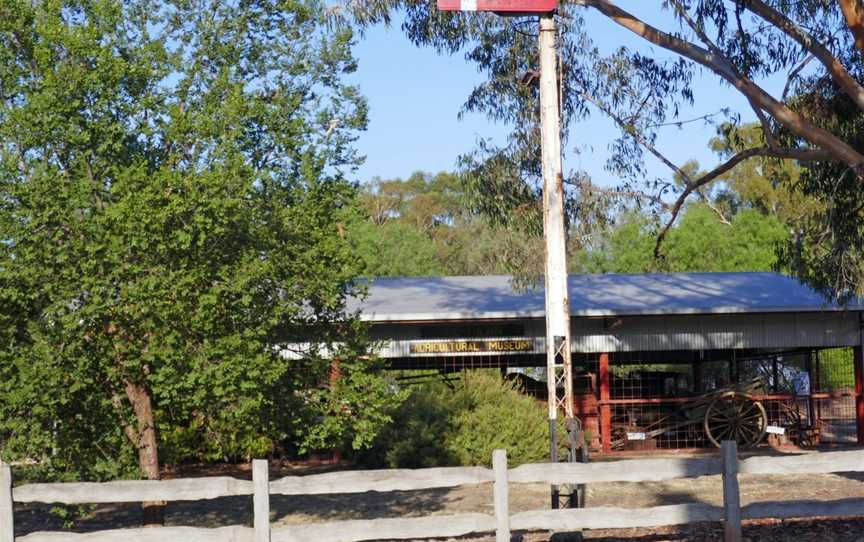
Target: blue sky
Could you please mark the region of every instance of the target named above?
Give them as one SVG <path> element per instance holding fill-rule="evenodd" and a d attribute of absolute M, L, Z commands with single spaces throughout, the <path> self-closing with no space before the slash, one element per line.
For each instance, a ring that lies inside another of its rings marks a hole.
<path fill-rule="evenodd" d="M 474 65 L 467 63 L 459 53 L 452 56 L 440 55 L 430 48 L 417 48 L 404 37 L 397 20 L 391 27 L 375 26 L 359 39 L 355 52 L 360 65 L 354 78 L 369 101 L 370 119 L 368 130 L 360 136 L 358 148 L 368 158 L 355 177 L 363 183 L 376 176 L 384 178 L 405 177 L 417 170 L 433 172 L 454 169 L 459 154 L 471 150 L 479 137 L 502 140 L 507 128 L 488 120 L 483 115 L 467 115 L 461 120 L 457 118 L 460 108 L 474 85 L 483 80 Z M 617 133 L 612 122 L 594 113 L 591 118 L 576 126 L 565 153 L 565 170 L 585 170 L 598 184 L 610 186 L 618 183 L 602 167 L 609 154 L 607 147 Z M 706 170 L 719 161 L 707 147 L 708 140 L 714 135 L 714 128 L 696 122 L 681 129 L 674 127 L 666 128 L 658 145 L 677 164 L 695 157 Z M 740 112 L 745 120 L 754 118 L 740 95 L 723 86 L 714 74 L 705 74 L 695 82 L 696 106 L 691 110 L 681 112 L 681 119 L 696 117 L 729 106 Z M 589 26 L 597 29 L 594 38 L 603 50 L 622 45 L 643 44 L 601 16 L 589 14 Z M 643 16 L 668 28 L 669 15 L 649 7 Z M 650 177 L 668 176 L 668 170 L 655 159 L 647 163 Z M 572 151 L 577 145 L 581 152 Z M 660 49 L 659 55 L 668 56 Z"/>

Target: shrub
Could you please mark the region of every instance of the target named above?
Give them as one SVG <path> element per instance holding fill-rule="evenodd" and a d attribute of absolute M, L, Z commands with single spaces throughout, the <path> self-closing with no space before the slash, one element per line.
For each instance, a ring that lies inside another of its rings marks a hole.
<path fill-rule="evenodd" d="M 549 431 L 546 405 L 520 392 L 517 383 L 504 381 L 495 371 L 473 371 L 464 373 L 461 379 L 451 383 L 437 382 L 417 387 L 394 415 L 392 424 L 381 433 L 371 449 L 355 458 L 360 465 L 396 468 L 419 468 L 423 467 L 491 464 L 492 449 L 506 448 L 510 465 L 547 460 L 549 451 Z M 563 428 L 559 428 L 559 435 L 564 435 Z"/>

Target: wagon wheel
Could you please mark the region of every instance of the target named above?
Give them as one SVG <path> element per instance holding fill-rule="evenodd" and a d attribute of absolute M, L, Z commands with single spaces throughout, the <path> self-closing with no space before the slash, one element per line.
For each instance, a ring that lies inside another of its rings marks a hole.
<path fill-rule="evenodd" d="M 704 420 L 704 426 L 706 434 L 711 442 L 719 448 L 722 440 L 735 440 L 739 446 L 754 446 L 762 440 L 767 427 L 767 414 L 762 404 L 751 396 L 737 391 L 728 391 L 717 396 L 712 400 L 707 409 Z"/>

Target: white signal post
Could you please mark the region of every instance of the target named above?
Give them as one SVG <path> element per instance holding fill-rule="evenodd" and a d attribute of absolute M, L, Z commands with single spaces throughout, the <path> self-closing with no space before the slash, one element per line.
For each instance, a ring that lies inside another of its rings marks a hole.
<path fill-rule="evenodd" d="M 545 290 L 548 399 L 552 460 L 557 462 L 558 437 L 556 424 L 559 408 L 564 410 L 572 448 L 584 445 L 577 441 L 577 427 L 573 414 L 572 369 L 570 343 L 570 314 L 568 284 L 560 123 L 560 110 L 557 74 L 557 31 L 554 16 L 559 0 L 437 0 L 438 9 L 446 11 L 487 11 L 505 15 L 539 14 L 540 20 L 539 45 L 540 67 L 540 107 L 542 158 L 545 253 Z M 553 501 L 557 501 L 557 493 L 553 493 Z"/>
<path fill-rule="evenodd" d="M 546 352 L 551 446 L 552 461 L 557 461 L 557 428 L 556 421 L 559 408 L 563 410 L 568 423 L 568 430 L 572 430 L 573 408 L 571 343 L 564 201 L 560 124 L 559 84 L 557 79 L 557 31 L 554 14 L 549 13 L 540 15 L 539 47 L 540 65 L 540 109 L 542 158 L 545 255 Z"/>

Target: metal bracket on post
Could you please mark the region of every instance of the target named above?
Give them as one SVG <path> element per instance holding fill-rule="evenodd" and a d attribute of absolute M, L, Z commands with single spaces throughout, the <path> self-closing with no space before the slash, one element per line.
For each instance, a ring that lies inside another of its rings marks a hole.
<path fill-rule="evenodd" d="M 556 389 L 555 404 L 555 408 L 565 411 L 565 417 L 568 422 L 573 419 L 572 375 L 572 369 L 570 347 L 568 337 L 555 335 L 554 340 L 555 391 Z"/>
<path fill-rule="evenodd" d="M 565 414 L 565 427 L 567 432 L 568 452 L 566 460 L 570 462 L 583 462 L 587 462 L 587 453 L 583 456 L 581 452 L 588 452 L 584 445 L 584 434 L 582 430 L 581 421 L 574 416 L 573 403 L 572 371 L 571 354 L 567 337 L 563 336 L 554 336 L 554 349 L 556 388 L 555 406 L 557 410 L 563 410 Z M 570 508 L 578 508 L 584 501 L 584 485 L 568 485 L 557 487 L 553 495 L 553 507 Z M 557 449 L 556 458 L 552 460 L 557 461 Z"/>
<path fill-rule="evenodd" d="M 573 417 L 567 420 L 568 442 L 569 446 L 568 457 L 568 462 L 575 463 L 587 463 L 589 459 L 588 454 L 588 448 L 585 443 L 584 433 L 581 422 L 578 418 Z M 559 500 L 562 508 L 585 508 L 586 485 L 582 484 L 569 484 L 559 489 L 560 495 L 565 498 Z"/>

